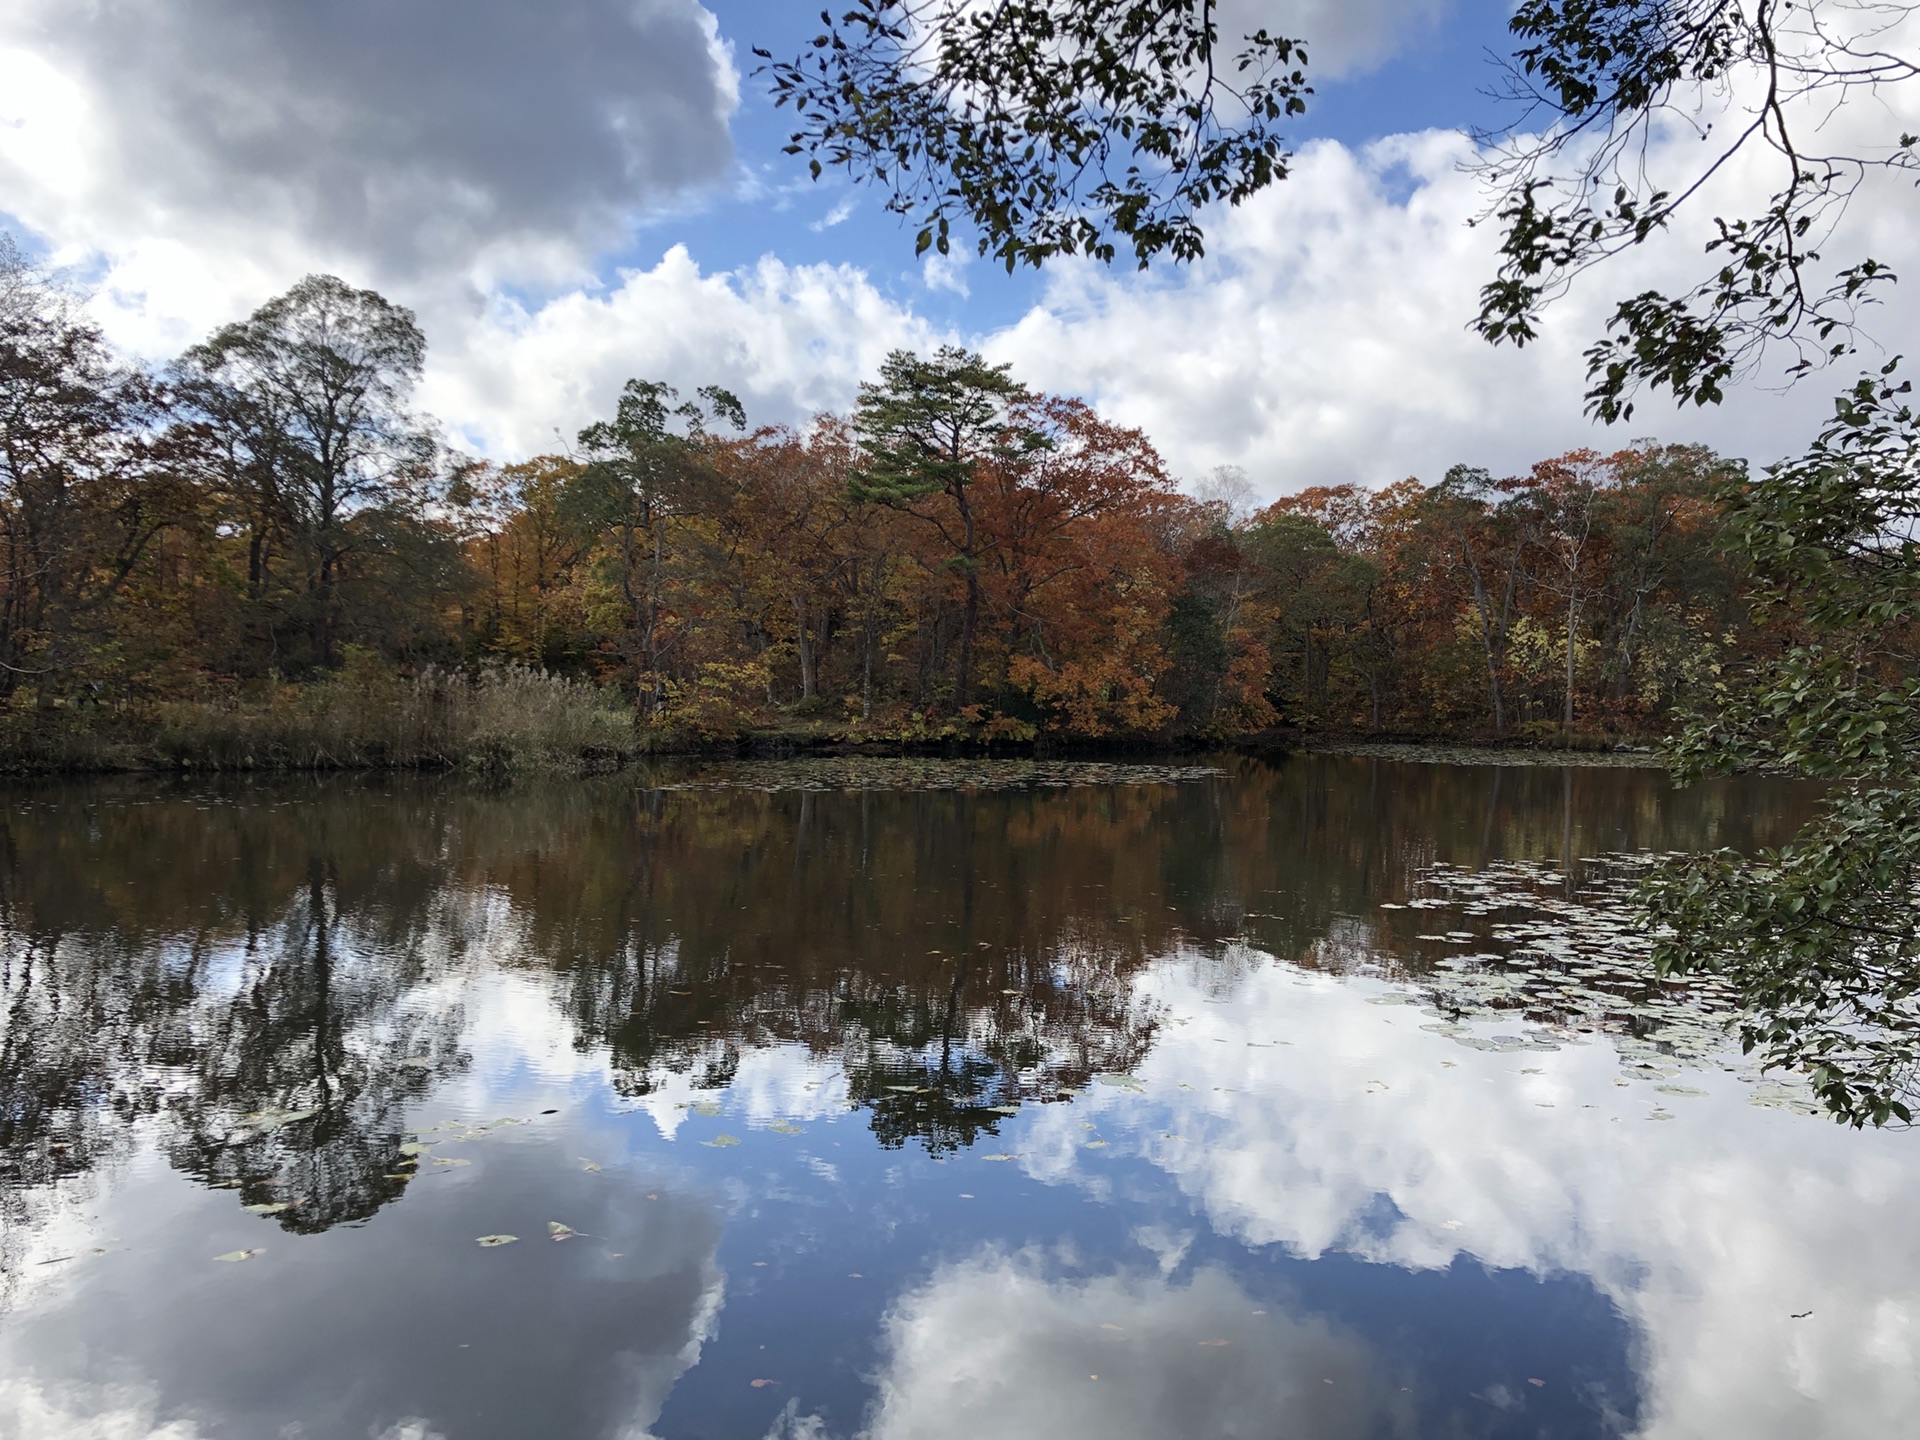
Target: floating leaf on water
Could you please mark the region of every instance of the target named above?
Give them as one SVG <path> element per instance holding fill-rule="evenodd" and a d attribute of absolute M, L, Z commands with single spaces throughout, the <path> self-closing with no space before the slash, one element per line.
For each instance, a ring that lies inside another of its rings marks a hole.
<path fill-rule="evenodd" d="M 723 1133 L 715 1136 L 711 1141 L 701 1142 L 712 1148 L 722 1148 L 741 1144 L 739 1138 L 728 1134 Z"/>
<path fill-rule="evenodd" d="M 400 1155 L 420 1156 L 428 1153 L 436 1142 L 418 1141 L 405 1142 L 397 1148 Z"/>
<path fill-rule="evenodd" d="M 262 1248 L 253 1248 L 234 1251 L 213 1257 L 216 1262 L 235 1263 L 249 1260 L 262 1252 Z"/>
<path fill-rule="evenodd" d="M 805 1127 L 792 1124 L 788 1122 L 782 1121 L 770 1125 L 766 1128 L 775 1133 L 792 1135 L 805 1133 Z"/>
<path fill-rule="evenodd" d="M 599 1173 L 602 1169 L 601 1165 L 583 1157 L 580 1161 L 583 1172 L 590 1173 Z"/>
<path fill-rule="evenodd" d="M 1095 1076 L 1096 1082 L 1102 1085 L 1139 1092 L 1145 1090 L 1142 1082 L 1135 1076 L 1125 1073 L 1109 1073 Z"/>
<path fill-rule="evenodd" d="M 565 1241 L 576 1237 L 580 1232 L 560 1222 L 550 1221 L 547 1224 L 551 1239 L 557 1242 Z"/>
<path fill-rule="evenodd" d="M 243 1209 L 248 1213 L 259 1215 L 273 1215 L 290 1208 L 290 1202 L 274 1202 L 243 1206 Z"/>
<path fill-rule="evenodd" d="M 1198 1345 L 1202 1347 L 1226 1347 L 1232 1343 L 1226 1339 L 1209 1339 L 1198 1342 Z"/>
<path fill-rule="evenodd" d="M 1107 1146 L 1109 1142 L 1102 1140 L 1089 1141 L 1085 1148 L 1102 1148 Z"/>
<path fill-rule="evenodd" d="M 476 1242 L 479 1246 L 490 1248 L 516 1243 L 519 1237 L 508 1234 L 494 1234 L 478 1237 Z"/>
<path fill-rule="evenodd" d="M 1019 1114 L 1022 1107 L 1018 1105 L 1000 1105 L 987 1108 L 996 1113 L 1009 1116 Z"/>
<path fill-rule="evenodd" d="M 1697 1088 L 1675 1084 L 1663 1084 L 1655 1087 L 1657 1092 L 1670 1095 L 1686 1097 L 1705 1097 L 1709 1092 Z"/>
<path fill-rule="evenodd" d="M 924 1093 L 928 1092 L 928 1087 L 911 1085 L 890 1085 L 885 1087 L 887 1090 L 897 1093 Z"/>
<path fill-rule="evenodd" d="M 1004 1162 L 1014 1160 L 1016 1156 L 1009 1153 L 998 1153 L 994 1154 L 985 1154 L 978 1157 L 984 1161 Z"/>
<path fill-rule="evenodd" d="M 473 1163 L 470 1159 L 462 1158 L 453 1158 L 433 1157 L 432 1163 L 439 1166 L 448 1167 L 460 1167 L 469 1166 Z"/>
<path fill-rule="evenodd" d="M 749 1381 L 751 1387 L 758 1389 L 776 1385 L 780 1382 L 771 1379 L 761 1378 L 756 1378 Z"/>
<path fill-rule="evenodd" d="M 404 1066 L 420 1068 L 427 1068 L 432 1066 L 434 1062 L 432 1056 L 410 1056 L 398 1062 Z"/>
<path fill-rule="evenodd" d="M 1103 1330 L 1124 1333 L 1124 1327 L 1111 1323 L 1104 1322 L 1099 1326 Z"/>
<path fill-rule="evenodd" d="M 722 1107 L 718 1102 L 704 1101 L 693 1104 L 691 1108 L 693 1114 L 709 1118 L 716 1117 L 722 1114 Z"/>

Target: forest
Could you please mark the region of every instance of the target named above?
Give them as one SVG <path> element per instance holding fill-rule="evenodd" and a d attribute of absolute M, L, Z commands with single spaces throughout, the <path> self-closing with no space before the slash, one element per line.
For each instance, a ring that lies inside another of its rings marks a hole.
<path fill-rule="evenodd" d="M 150 763 L 249 766 L 604 759 L 762 738 L 904 744 L 1208 743 L 1271 735 L 1437 737 L 1593 746 L 1644 742 L 1667 732 L 1728 663 L 1752 664 L 1793 641 L 1791 613 L 1754 618 L 1750 578 L 1722 532 L 1747 478 L 1743 464 L 1700 448 L 1639 441 L 1609 453 L 1577 448 L 1507 477 L 1459 464 L 1437 479 L 1318 487 L 1256 507 L 1254 481 L 1227 469 L 1183 488 L 1146 437 L 961 349 L 891 354 L 849 410 L 799 426 L 755 425 L 729 391 L 629 380 L 615 410 L 556 452 L 505 465 L 460 454 L 413 404 L 427 343 L 408 310 L 329 276 L 313 276 L 160 367 L 116 355 L 72 292 L 6 248 L 0 267 L 0 747 L 16 768 Z"/>

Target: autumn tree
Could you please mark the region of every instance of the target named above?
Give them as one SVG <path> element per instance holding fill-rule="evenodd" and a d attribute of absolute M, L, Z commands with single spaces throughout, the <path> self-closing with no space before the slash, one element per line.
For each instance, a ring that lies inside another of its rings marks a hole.
<path fill-rule="evenodd" d="M 1010 412 L 1022 439 L 985 465 L 979 487 L 990 596 L 1005 628 L 1008 681 L 1082 735 L 1155 732 L 1175 716 L 1155 685 L 1167 662 L 1159 637 L 1178 578 L 1178 564 L 1160 541 L 1156 524 L 1171 487 L 1159 457 L 1141 432 L 1106 423 L 1084 401 L 1037 396 L 1020 402 Z"/>
<path fill-rule="evenodd" d="M 881 505 L 909 514 L 932 529 L 944 548 L 944 567 L 958 578 L 962 596 L 953 663 L 953 705 L 961 709 L 971 703 L 974 647 L 982 600 L 980 565 L 983 540 L 971 490 L 984 463 L 1019 464 L 1047 439 L 1012 422 L 1008 408 L 1028 395 L 1010 378 L 1007 366 L 991 366 L 979 356 L 956 347 L 942 347 L 931 360 L 895 350 L 883 363 L 878 381 L 862 383 L 853 419 L 864 461 L 850 478 L 848 494 L 858 503 Z"/>
<path fill-rule="evenodd" d="M 97 327 L 81 318 L 72 300 L 25 262 L 9 238 L 0 235 L 0 697 L 31 681 L 41 704 L 50 704 L 61 688 L 103 674 L 99 649 L 111 641 L 108 613 L 163 530 L 183 519 L 194 507 L 161 433 L 165 402 L 147 376 L 113 358 Z"/>
<path fill-rule="evenodd" d="M 177 368 L 180 387 L 206 435 L 210 477 L 234 505 L 235 523 L 248 531 L 248 597 L 265 606 L 277 641 L 288 630 L 304 637 L 310 663 L 329 668 L 338 662 L 348 589 L 385 559 L 403 556 L 418 569 L 439 563 L 449 553 L 425 523 L 425 508 L 434 491 L 438 448 L 430 427 L 407 407 L 424 364 L 425 340 L 410 312 L 370 290 L 355 289 L 333 276 L 313 275 L 184 354 Z"/>
<path fill-rule="evenodd" d="M 571 510 L 579 523 L 599 528 L 613 537 L 609 557 L 623 610 L 624 640 L 643 714 L 653 714 L 665 704 L 667 683 L 661 667 L 663 653 L 673 641 L 667 608 L 669 534 L 673 521 L 711 503 L 712 473 L 700 446 L 715 422 L 740 430 L 746 425 L 740 400 L 721 387 L 702 387 L 696 400 L 680 401 L 678 391 L 664 383 L 630 379 L 622 390 L 613 418 L 587 426 L 578 436 L 586 462 L 571 492 Z"/>

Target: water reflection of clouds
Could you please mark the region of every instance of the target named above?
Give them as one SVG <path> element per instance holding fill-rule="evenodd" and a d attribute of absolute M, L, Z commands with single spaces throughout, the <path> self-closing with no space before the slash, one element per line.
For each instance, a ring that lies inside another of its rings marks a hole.
<path fill-rule="evenodd" d="M 886 1361 L 865 1434 L 872 1440 L 974 1440 L 985 1435 L 1017 1440 L 1156 1440 L 1175 1435 L 1268 1434 L 1282 1415 L 1291 1433 L 1329 1440 L 1410 1434 L 1407 1415 L 1388 1398 L 1396 1393 L 1365 1341 L 1320 1318 L 1291 1316 L 1262 1306 L 1221 1269 L 1202 1268 L 1181 1284 L 1155 1273 L 1061 1276 L 1039 1254 L 986 1251 L 938 1269 L 926 1283 L 900 1297 L 885 1320 Z"/>
<path fill-rule="evenodd" d="M 73 1269 L 62 1288 L 0 1331 L 0 1430 L 10 1440 L 197 1440 L 204 1435 L 446 1436 L 464 1440 L 533 1435 L 644 1435 L 713 1332 L 725 1292 L 717 1255 L 724 1222 L 709 1197 L 644 1174 L 586 1173 L 572 1157 L 611 1146 L 603 1133 L 516 1127 L 459 1148 L 471 1167 L 424 1176 L 369 1225 L 297 1237 L 240 1210 L 231 1192 L 209 1192 L 165 1171 L 150 1156 L 102 1198 L 97 1231 L 118 1237 L 125 1250 Z M 575 1227 L 583 1237 L 557 1245 L 546 1237 L 549 1218 Z M 517 1233 L 520 1243 L 491 1250 L 474 1245 L 477 1235 Z M 255 1260 L 223 1266 L 212 1255 L 260 1246 Z M 491 1107 L 511 1106 L 511 1097 L 492 1093 Z"/>
<path fill-rule="evenodd" d="M 1417 1029 L 1424 1017 L 1408 1007 L 1368 1004 L 1380 988 L 1313 977 L 1277 965 L 1245 974 L 1229 1007 L 1214 1006 L 1205 967 L 1166 964 L 1149 983 L 1176 1018 L 1143 1068 L 1150 1099 L 1095 1087 L 1067 1113 L 1042 1109 L 1022 1141 L 1035 1177 L 1100 1180 L 1079 1127 L 1091 1119 L 1166 1170 L 1220 1232 L 1310 1258 L 1338 1249 L 1414 1270 L 1446 1266 L 1463 1252 L 1490 1266 L 1590 1275 L 1644 1337 L 1645 1435 L 1849 1436 L 1898 1433 L 1920 1409 L 1913 1296 L 1920 1293 L 1920 1236 L 1910 1224 L 1920 1159 L 1913 1136 L 1846 1132 L 1826 1121 L 1746 1105 L 1746 1086 L 1719 1072 L 1681 1077 L 1707 1096 L 1667 1097 L 1641 1081 L 1619 1086 L 1620 1068 L 1605 1041 L 1543 1054 L 1477 1052 Z"/>

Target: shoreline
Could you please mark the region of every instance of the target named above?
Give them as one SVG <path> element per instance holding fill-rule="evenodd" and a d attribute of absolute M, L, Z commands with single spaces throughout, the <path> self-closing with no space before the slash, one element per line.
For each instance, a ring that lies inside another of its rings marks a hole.
<path fill-rule="evenodd" d="M 18 716 L 0 735 L 0 777 L 19 778 L 102 775 L 181 775 L 418 772 L 607 774 L 658 761 L 711 762 L 824 758 L 978 758 L 1055 761 L 1227 753 L 1270 762 L 1305 754 L 1466 765 L 1668 768 L 1657 744 L 1581 735 L 1571 747 L 1547 738 L 1516 741 L 1513 737 L 1380 735 L 1280 730 L 1229 736 L 1128 735 L 985 740 L 962 736 L 879 736 L 823 727 L 774 727 L 717 737 L 603 731 L 586 744 L 579 737 L 379 735 L 345 737 L 225 734 L 191 738 L 118 716 L 109 724 L 48 723 L 46 717 Z"/>

